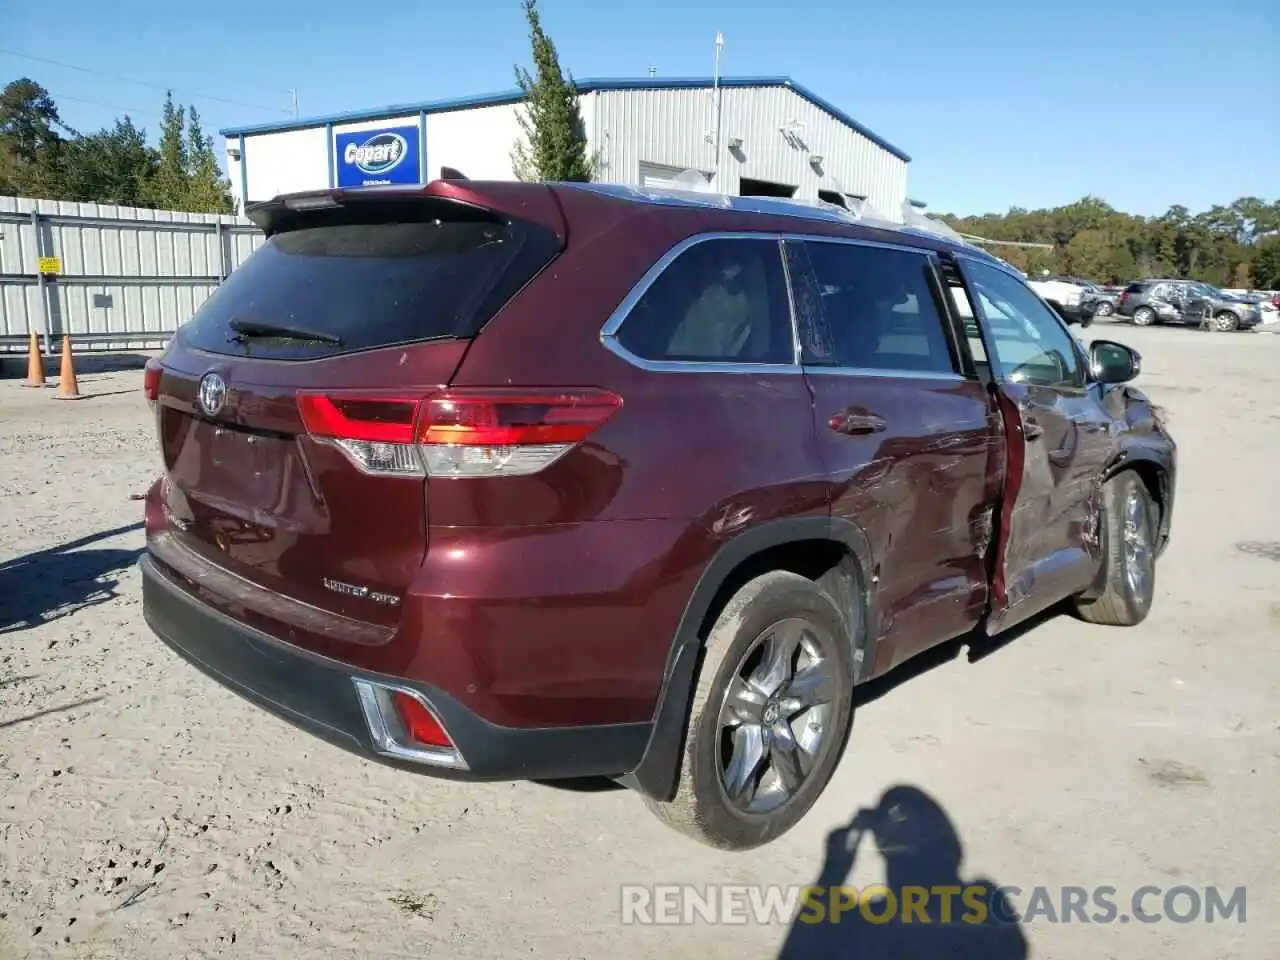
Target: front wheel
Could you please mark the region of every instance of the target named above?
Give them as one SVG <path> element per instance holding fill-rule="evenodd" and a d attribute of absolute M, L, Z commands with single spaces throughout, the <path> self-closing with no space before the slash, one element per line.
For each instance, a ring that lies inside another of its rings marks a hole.
<path fill-rule="evenodd" d="M 1144 306 L 1136 309 L 1133 315 L 1133 323 L 1137 326 L 1149 326 L 1154 324 L 1157 318 L 1154 310 Z"/>
<path fill-rule="evenodd" d="M 1226 332 L 1234 331 L 1238 327 L 1239 321 L 1238 317 L 1231 311 L 1221 311 L 1213 317 L 1213 326 L 1217 331 Z"/>
<path fill-rule="evenodd" d="M 1106 584 L 1101 594 L 1093 600 L 1075 600 L 1075 610 L 1081 618 L 1092 623 L 1117 626 L 1134 626 L 1146 618 L 1154 598 L 1157 508 L 1144 482 L 1135 472 L 1126 469 L 1104 484 L 1101 522 L 1102 552 L 1107 572 Z"/>
<path fill-rule="evenodd" d="M 724 849 L 745 850 L 771 842 L 795 825 L 812 806 L 833 774 L 847 739 L 853 716 L 853 660 L 846 621 L 829 595 L 810 580 L 790 572 L 772 571 L 749 581 L 729 600 L 710 632 L 694 691 L 676 794 L 670 801 L 645 800 L 652 811 L 670 826 L 706 844 Z"/>
<path fill-rule="evenodd" d="M 1101 316 L 1103 317 L 1112 315 L 1114 311 L 1114 308 L 1112 304 L 1106 301 L 1099 303 L 1095 311 L 1095 316 Z"/>

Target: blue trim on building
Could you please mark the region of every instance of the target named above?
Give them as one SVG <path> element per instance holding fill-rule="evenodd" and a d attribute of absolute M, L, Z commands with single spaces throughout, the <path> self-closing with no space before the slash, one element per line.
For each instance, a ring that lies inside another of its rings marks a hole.
<path fill-rule="evenodd" d="M 419 182 L 425 184 L 429 182 L 427 159 L 427 110 L 419 110 Z"/>
<path fill-rule="evenodd" d="M 249 202 L 247 190 L 247 158 L 245 146 L 245 136 L 242 132 L 238 137 L 240 183 L 241 189 L 241 208 L 240 212 L 242 216 Z"/>
<path fill-rule="evenodd" d="M 264 123 L 250 126 L 222 129 L 219 134 L 228 137 L 278 132 L 420 114 L 438 113 L 517 103 L 525 99 L 521 90 L 514 89 L 497 93 L 450 99 L 389 106 L 312 118 Z M 911 156 L 871 131 L 846 113 L 800 84 L 785 76 L 721 77 L 720 84 L 723 88 L 785 87 L 905 162 L 911 162 Z M 625 79 L 594 78 L 574 81 L 579 93 L 654 90 L 708 89 L 713 86 L 713 78 L 647 78 Z"/>
<path fill-rule="evenodd" d="M 330 189 L 336 187 L 336 164 L 333 123 L 329 122 L 325 126 L 327 161 L 327 167 L 328 185 Z"/>

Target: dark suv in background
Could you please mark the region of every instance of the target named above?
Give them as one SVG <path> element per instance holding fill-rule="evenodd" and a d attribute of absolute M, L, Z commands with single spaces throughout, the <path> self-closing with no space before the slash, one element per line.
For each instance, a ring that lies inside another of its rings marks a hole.
<path fill-rule="evenodd" d="M 1138 326 L 1148 326 L 1158 323 L 1173 323 L 1210 327 L 1218 331 L 1248 330 L 1262 322 L 1261 308 L 1256 303 L 1238 298 L 1201 282 L 1185 280 L 1149 279 L 1129 284 L 1121 294 L 1115 308 L 1116 315 L 1129 318 Z"/>
<path fill-rule="evenodd" d="M 165 468 L 145 499 L 144 617 L 166 644 L 223 684 L 298 726 L 360 755 L 416 771 L 476 780 L 612 776 L 639 792 L 663 820 L 709 844 L 742 849 L 777 838 L 807 811 L 832 776 L 853 722 L 854 687 L 953 637 L 997 633 L 1067 598 L 1092 623 L 1137 624 L 1153 604 L 1155 560 L 1168 538 L 1175 488 L 1175 447 L 1152 405 L 1130 385 L 1141 358 L 1116 342 L 1078 343 L 1058 316 L 1002 260 L 917 229 L 871 227 L 850 213 L 796 203 L 588 185 L 437 182 L 414 192 L 370 190 L 287 196 L 249 210 L 268 238 L 180 330 L 146 376 Z"/>

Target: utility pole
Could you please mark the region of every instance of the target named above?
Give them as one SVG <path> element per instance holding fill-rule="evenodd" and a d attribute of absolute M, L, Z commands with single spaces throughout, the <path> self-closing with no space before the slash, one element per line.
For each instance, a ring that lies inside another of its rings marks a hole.
<path fill-rule="evenodd" d="M 299 115 L 299 105 L 298 92 L 296 88 L 292 88 L 288 91 L 291 97 L 291 103 L 293 115 L 296 119 Z"/>
<path fill-rule="evenodd" d="M 714 137 L 713 142 L 715 155 L 714 162 L 714 174 L 717 187 L 721 193 L 726 193 L 724 186 L 719 180 L 719 175 L 721 171 L 722 115 L 722 93 L 719 82 L 721 61 L 724 45 L 724 38 L 722 32 L 717 31 L 715 43 L 716 48 L 713 81 L 714 124 Z"/>

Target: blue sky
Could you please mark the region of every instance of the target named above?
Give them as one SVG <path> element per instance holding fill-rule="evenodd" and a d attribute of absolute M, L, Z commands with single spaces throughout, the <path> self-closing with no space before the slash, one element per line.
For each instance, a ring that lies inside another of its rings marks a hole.
<path fill-rule="evenodd" d="M 940 212 L 973 213 L 1058 205 L 1091 193 L 1133 213 L 1156 214 L 1179 202 L 1195 211 L 1248 194 L 1280 199 L 1280 0 L 1165 0 L 1079 0 L 1075 3 L 817 0 L 648 0 L 644 5 L 603 0 L 539 0 L 564 66 L 579 77 L 644 76 L 651 65 L 665 77 L 711 74 L 716 30 L 725 33 L 725 75 L 790 75 L 912 155 L 909 192 Z M 56 6 L 9 3 L 0 8 L 0 82 L 28 74 L 52 91 L 71 125 L 88 131 L 107 124 L 125 108 L 154 133 L 164 85 L 201 111 L 208 129 L 285 118 L 291 88 L 297 88 L 303 116 L 512 88 L 512 64 L 530 59 L 519 0 L 471 0 L 337 4 L 320 0 L 223 0 L 198 6 L 125 0 L 109 4 L 65 0 Z M 15 52 L 142 81 L 126 82 L 20 57 Z"/>

